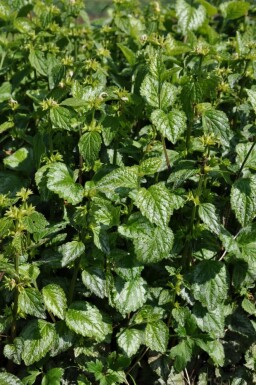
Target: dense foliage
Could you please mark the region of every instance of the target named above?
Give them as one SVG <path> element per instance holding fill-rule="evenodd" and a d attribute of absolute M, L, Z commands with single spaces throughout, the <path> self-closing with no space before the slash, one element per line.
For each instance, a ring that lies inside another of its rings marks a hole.
<path fill-rule="evenodd" d="M 175 0 L 164 8 L 157 2 L 150 3 L 143 12 L 134 0 L 113 0 L 112 10 L 104 20 L 90 22 L 82 1 L 0 0 L 0 7 L 0 101 L 1 105 L 0 128 L 1 153 L 0 174 L 0 280 L 0 337 L 0 385 L 67 384 L 87 385 L 144 384 L 222 384 L 242 385 L 256 383 L 256 309 L 255 305 L 256 251 L 256 128 L 256 5 L 246 1 Z"/>

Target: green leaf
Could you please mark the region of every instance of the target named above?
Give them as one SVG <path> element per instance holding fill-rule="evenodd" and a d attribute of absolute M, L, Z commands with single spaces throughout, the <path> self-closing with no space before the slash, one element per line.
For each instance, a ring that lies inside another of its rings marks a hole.
<path fill-rule="evenodd" d="M 187 340 L 183 340 L 177 345 L 170 350 L 170 357 L 175 360 L 174 361 L 174 367 L 175 369 L 178 373 L 182 371 L 190 361 L 192 357 L 194 346 L 194 342 L 190 339 L 185 339 Z"/>
<path fill-rule="evenodd" d="M 136 56 L 135 54 L 131 49 L 124 45 L 120 43 L 117 43 L 117 45 L 120 49 L 125 57 L 128 63 L 132 66 L 134 66 L 136 62 Z"/>
<path fill-rule="evenodd" d="M 32 212 L 31 214 L 27 216 L 22 219 L 22 222 L 26 230 L 30 233 L 42 232 L 49 223 L 44 216 L 44 215 L 38 212 Z"/>
<path fill-rule="evenodd" d="M 236 152 L 237 154 L 236 161 L 239 166 L 241 166 L 243 163 L 252 146 L 252 143 L 248 142 L 250 143 L 239 143 L 236 147 Z M 253 147 L 253 148 L 248 157 L 243 167 L 244 171 L 247 168 L 254 170 L 256 170 L 256 147 Z"/>
<path fill-rule="evenodd" d="M 32 365 L 33 363 L 37 362 L 43 358 L 50 350 L 54 342 L 55 334 L 54 325 L 45 321 L 41 320 L 34 320 L 29 322 L 22 331 L 20 336 L 23 338 L 23 347 L 22 358 L 26 366 Z"/>
<path fill-rule="evenodd" d="M 26 147 L 22 147 L 16 151 L 12 154 L 5 158 L 4 158 L 3 162 L 5 166 L 13 170 L 27 172 L 25 173 L 29 174 L 32 172 L 34 167 L 32 161 L 32 151 L 31 149 Z"/>
<path fill-rule="evenodd" d="M 103 198 L 97 197 L 93 197 L 92 200 L 90 210 L 90 214 L 97 225 L 102 224 L 107 227 L 110 228 L 119 224 L 120 211 L 120 207 L 115 207 L 110 201 Z"/>
<path fill-rule="evenodd" d="M 207 1 L 205 0 L 197 0 L 197 2 L 201 4 L 206 10 L 208 15 L 211 16 L 215 16 L 218 12 L 218 8 L 217 8 L 213 5 Z"/>
<path fill-rule="evenodd" d="M 101 190 L 103 192 L 107 190 L 109 192 L 113 191 L 119 188 L 128 188 L 133 189 L 137 188 L 138 184 L 138 166 L 133 166 L 131 167 L 121 167 L 111 172 L 102 178 L 97 184 L 97 189 Z"/>
<path fill-rule="evenodd" d="M 60 385 L 62 381 L 61 381 L 64 374 L 64 370 L 65 369 L 56 367 L 57 368 L 52 368 L 49 370 L 48 371 L 43 378 L 41 385 Z"/>
<path fill-rule="evenodd" d="M 195 267 L 193 273 L 193 278 L 192 291 L 195 298 L 197 300 L 210 311 L 214 310 L 217 306 L 223 304 L 227 297 L 228 289 L 228 277 L 227 273 L 226 266 L 221 262 L 211 260 L 207 260 L 198 263 Z"/>
<path fill-rule="evenodd" d="M 48 311 L 52 312 L 53 314 L 61 319 L 64 319 L 65 312 L 67 307 L 67 301 L 66 296 L 64 291 L 59 285 L 55 284 L 49 284 L 45 286 L 44 286 L 42 290 L 43 299 L 46 307 Z"/>
<path fill-rule="evenodd" d="M 197 302 L 193 309 L 193 314 L 196 320 L 198 327 L 204 332 L 208 333 L 210 337 L 215 338 L 223 338 L 225 333 L 225 309 L 223 305 L 219 305 L 212 310 L 208 310 Z"/>
<path fill-rule="evenodd" d="M 256 113 L 256 91 L 249 89 L 247 89 L 246 92 L 247 92 L 248 98 L 253 108 L 255 113 Z"/>
<path fill-rule="evenodd" d="M 46 318 L 45 311 L 43 303 L 43 299 L 40 292 L 35 288 L 23 288 L 20 292 L 18 298 L 18 304 L 20 311 L 33 316 L 40 318 Z"/>
<path fill-rule="evenodd" d="M 55 331 L 56 333 L 54 341 L 51 347 L 50 356 L 53 357 L 57 356 L 71 348 L 75 341 L 75 333 L 67 327 L 67 326 L 64 321 L 59 321 L 55 323 Z"/>
<path fill-rule="evenodd" d="M 0 134 L 1 134 L 11 128 L 14 127 L 14 123 L 10 121 L 7 121 L 1 124 L 0 125 Z"/>
<path fill-rule="evenodd" d="M 0 103 L 4 102 L 5 101 L 10 99 L 11 98 L 12 86 L 10 82 L 3 82 L 1 86 L 0 87 Z M 0 15 L 1 13 L 1 6 L 0 8 Z"/>
<path fill-rule="evenodd" d="M 127 225 L 123 225 L 118 228 L 119 233 L 128 238 L 132 239 L 134 244 L 135 250 L 138 260 L 144 263 L 154 263 L 166 258 L 168 258 L 173 245 L 174 237 L 172 230 L 169 228 L 156 227 L 142 217 L 136 217 L 135 220 L 131 220 Z"/>
<path fill-rule="evenodd" d="M 31 50 L 28 58 L 31 65 L 38 73 L 39 74 L 43 76 L 47 76 L 48 72 L 48 63 L 43 52 L 38 50 Z"/>
<path fill-rule="evenodd" d="M 141 85 L 140 92 L 141 94 L 146 100 L 150 106 L 158 108 L 163 109 L 163 110 L 172 106 L 176 99 L 178 92 L 178 88 L 173 85 L 165 81 L 163 83 L 159 83 L 159 80 L 150 74 L 147 74 Z"/>
<path fill-rule="evenodd" d="M 187 34 L 190 31 L 194 31 L 198 29 L 204 22 L 206 18 L 206 11 L 204 7 L 200 5 L 197 9 L 188 4 L 185 0 L 177 0 L 176 3 L 176 12 L 178 19 L 178 23 L 181 28 L 183 34 Z"/>
<path fill-rule="evenodd" d="M 144 334 L 144 332 L 140 330 L 132 328 L 129 328 L 125 329 L 121 329 L 120 333 L 117 339 L 118 346 L 121 348 L 128 357 L 132 357 L 135 353 L 136 354 L 139 349 L 140 345 L 144 342 L 143 338 Z"/>
<path fill-rule="evenodd" d="M 86 337 L 94 338 L 99 342 L 103 341 L 112 331 L 112 327 L 109 321 L 105 321 L 100 311 L 94 306 L 88 303 L 84 302 L 74 302 L 68 310 L 66 314 L 66 323 L 68 327 L 76 333 Z"/>
<path fill-rule="evenodd" d="M 17 377 L 12 374 L 5 372 L 0 372 L 0 381 L 1 385 L 23 385 L 23 384 L 18 377 Z M 1 10 L 1 6 L 0 8 Z"/>
<path fill-rule="evenodd" d="M 250 7 L 250 3 L 249 3 L 245 1 L 228 1 L 221 4 L 220 5 L 220 9 L 224 17 L 230 20 L 234 20 L 246 15 Z"/>
<path fill-rule="evenodd" d="M 68 170 L 67 166 L 63 163 L 56 162 L 50 165 L 48 169 L 47 176 L 47 186 L 49 190 L 57 194 L 60 198 L 64 198 L 66 200 L 70 203 L 75 205 L 81 202 L 83 198 L 83 188 L 81 185 L 74 182 L 73 179 L 72 173 Z"/>
<path fill-rule="evenodd" d="M 143 160 L 140 164 L 139 169 L 139 173 L 143 175 L 152 175 L 160 171 L 162 163 L 162 158 L 158 157 L 150 157 L 150 158 Z"/>
<path fill-rule="evenodd" d="M 84 253 L 85 249 L 85 248 L 84 244 L 80 241 L 72 241 L 65 244 L 61 245 L 58 249 L 62 256 L 62 259 L 61 263 L 63 267 L 67 265 L 71 262 L 72 262 L 78 258 Z"/>
<path fill-rule="evenodd" d="M 13 340 L 13 344 L 5 344 L 3 352 L 5 357 L 14 362 L 15 364 L 20 365 L 21 363 L 21 356 L 23 349 L 23 342 L 22 338 L 18 337 L 17 337 Z"/>
<path fill-rule="evenodd" d="M 225 354 L 223 346 L 221 342 L 217 340 L 213 340 L 215 341 L 207 341 L 207 344 L 206 342 L 207 349 L 205 349 L 213 361 L 215 366 L 224 366 Z"/>
<path fill-rule="evenodd" d="M 57 106 L 50 109 L 50 119 L 54 128 L 58 128 L 68 130 L 68 131 L 72 131 L 73 127 L 72 127 L 75 122 L 75 118 L 76 116 L 74 111 L 65 107 L 59 106 Z"/>
<path fill-rule="evenodd" d="M 36 379 L 40 374 L 41 376 L 41 371 L 35 370 L 29 370 L 29 375 L 22 378 L 22 384 L 25 385 L 31 385 L 35 384 L 36 380 Z"/>
<path fill-rule="evenodd" d="M 234 210 L 236 217 L 242 226 L 246 226 L 251 223 L 256 216 L 256 179 L 254 175 L 250 178 L 241 178 L 236 181 L 233 185 L 231 191 L 231 206 L 232 210 Z"/>
<path fill-rule="evenodd" d="M 216 110 L 212 108 L 213 109 L 207 109 L 203 112 L 202 117 L 202 123 L 205 133 L 214 134 L 220 141 L 223 146 L 229 146 L 230 144 L 231 132 L 228 118 L 226 114 L 222 111 Z"/>
<path fill-rule="evenodd" d="M 114 300 L 116 307 L 122 314 L 126 314 L 137 310 L 146 302 L 147 298 L 147 285 L 145 279 L 138 277 L 124 283 L 123 287 L 118 287 L 117 293 Z"/>
<path fill-rule="evenodd" d="M 254 303 L 247 298 L 244 298 L 241 305 L 242 305 L 242 307 L 248 314 L 252 315 L 256 315 L 256 308 Z"/>
<path fill-rule="evenodd" d="M 82 280 L 87 289 L 100 298 L 104 298 L 106 295 L 106 282 L 105 273 L 99 268 L 95 266 L 96 267 L 92 266 L 94 267 L 86 268 L 82 273 Z"/>
<path fill-rule="evenodd" d="M 83 134 L 80 139 L 78 145 L 80 153 L 81 154 L 88 165 L 93 166 L 93 165 L 96 159 L 97 160 L 101 146 L 102 141 L 101 139 L 101 135 L 96 131 L 91 131 Z"/>
<path fill-rule="evenodd" d="M 173 109 L 172 111 L 167 114 L 161 110 L 155 110 L 151 115 L 151 119 L 157 130 L 166 138 L 174 144 L 175 144 L 180 137 L 186 129 L 186 117 L 185 112 Z"/>
<path fill-rule="evenodd" d="M 145 333 L 145 345 L 151 349 L 162 353 L 165 353 L 167 348 L 169 337 L 169 330 L 165 323 L 163 321 L 159 320 L 160 321 L 148 323 L 146 326 Z"/>
<path fill-rule="evenodd" d="M 141 213 L 153 223 L 159 226 L 163 227 L 167 226 L 174 209 L 175 208 L 173 198 L 173 194 L 161 183 L 153 185 L 147 189 L 145 188 L 140 188 L 137 193 L 134 202 L 136 206 L 140 209 Z"/>
<path fill-rule="evenodd" d="M 216 210 L 214 205 L 210 203 L 200 203 L 198 213 L 200 218 L 211 231 L 218 235 L 220 232 L 220 223 L 219 219 L 216 214 Z"/>
<path fill-rule="evenodd" d="M 14 21 L 13 25 L 15 29 L 17 29 L 20 33 L 29 34 L 33 33 L 34 29 L 35 31 L 35 26 L 33 22 L 27 18 L 23 17 L 17 17 Z"/>

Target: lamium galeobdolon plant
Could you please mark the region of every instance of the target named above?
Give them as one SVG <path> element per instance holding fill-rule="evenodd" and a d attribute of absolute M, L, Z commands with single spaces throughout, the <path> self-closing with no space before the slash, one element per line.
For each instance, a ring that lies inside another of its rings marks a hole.
<path fill-rule="evenodd" d="M 0 341 L 0 385 L 57 385 L 62 384 L 95 385 L 252 384 L 256 382 L 256 324 L 255 289 L 256 267 L 256 129 L 256 6 L 254 1 L 175 0 L 164 5 L 154 0 L 143 8 L 134 0 L 114 0 L 103 19 L 90 21 L 82 1 L 0 0 L 0 139 L 1 145 L 0 186 Z"/>

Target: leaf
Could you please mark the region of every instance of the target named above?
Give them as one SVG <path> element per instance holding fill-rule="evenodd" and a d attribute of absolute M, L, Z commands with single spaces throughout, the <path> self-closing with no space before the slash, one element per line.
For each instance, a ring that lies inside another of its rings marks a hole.
<path fill-rule="evenodd" d="M 174 144 L 175 144 L 185 130 L 186 128 L 186 117 L 185 112 L 173 109 L 172 111 L 167 114 L 163 111 L 158 109 L 154 111 L 151 115 L 151 119 L 157 130 L 166 138 Z"/>
<path fill-rule="evenodd" d="M 188 4 L 185 0 L 177 0 L 176 3 L 176 12 L 178 19 L 178 23 L 181 28 L 183 34 L 187 34 L 189 31 L 193 31 L 198 29 L 204 22 L 206 18 L 206 11 L 204 7 L 200 5 L 197 9 Z"/>
<path fill-rule="evenodd" d="M 249 3 L 245 1 L 228 1 L 220 4 L 220 9 L 224 17 L 230 20 L 234 20 L 246 15 L 250 7 L 250 3 Z"/>
<path fill-rule="evenodd" d="M 60 106 L 56 106 L 50 109 L 50 119 L 54 128 L 58 128 L 63 129 L 70 131 L 72 131 L 72 127 L 76 116 L 74 111 L 65 107 Z"/>
<path fill-rule="evenodd" d="M 248 142 L 250 143 L 239 143 L 236 147 L 236 151 L 237 155 L 236 160 L 237 163 L 240 167 L 242 165 L 247 156 L 247 155 L 252 147 L 252 143 Z M 244 170 L 247 168 L 249 168 L 253 170 L 256 170 L 256 149 L 254 146 L 248 157 L 244 165 Z"/>
<path fill-rule="evenodd" d="M 228 289 L 228 277 L 227 273 L 226 266 L 221 262 L 211 260 L 207 260 L 198 263 L 195 267 L 193 273 L 193 278 L 192 291 L 195 298 L 197 300 L 210 311 L 214 310 L 217 306 L 223 304 L 227 297 Z"/>
<path fill-rule="evenodd" d="M 80 154 L 81 154 L 88 165 L 93 166 L 93 165 L 96 159 L 97 160 L 101 146 L 102 141 L 99 133 L 95 131 L 91 131 L 83 134 L 80 139 L 78 145 Z"/>
<path fill-rule="evenodd" d="M 20 365 L 21 363 L 21 356 L 23 349 L 23 342 L 22 338 L 18 337 L 17 337 L 13 340 L 13 344 L 5 344 L 3 352 L 5 357 L 14 362 L 15 364 Z"/>
<path fill-rule="evenodd" d="M 256 179 L 254 175 L 250 178 L 241 178 L 236 181 L 233 185 L 231 191 L 231 206 L 232 210 L 234 210 L 236 217 L 241 225 L 244 227 L 251 223 L 256 216 Z"/>
<path fill-rule="evenodd" d="M 123 225 L 118 228 L 119 233 L 128 238 L 132 238 L 134 244 L 136 256 L 137 256 L 138 260 L 144 263 L 154 263 L 166 258 L 168 258 L 173 245 L 174 237 L 173 233 L 171 229 L 167 227 L 166 228 L 156 227 L 141 217 L 136 219 L 127 225 Z"/>
<path fill-rule="evenodd" d="M 162 83 L 158 83 L 160 81 L 150 74 L 147 74 L 141 85 L 140 92 L 141 94 L 146 100 L 150 106 L 158 108 L 163 109 L 163 110 L 173 105 L 176 99 L 178 92 L 177 87 L 165 81 Z"/>
<path fill-rule="evenodd" d="M 29 34 L 33 33 L 34 29 L 35 31 L 35 26 L 33 22 L 27 18 L 23 17 L 18 17 L 14 20 L 13 24 L 14 28 L 18 30 L 20 33 Z"/>
<path fill-rule="evenodd" d="M 198 213 L 200 218 L 206 225 L 211 231 L 218 235 L 219 234 L 221 229 L 220 227 L 220 223 L 219 219 L 216 214 L 215 206 L 213 204 L 209 203 L 200 203 Z"/>
<path fill-rule="evenodd" d="M 43 303 L 43 299 L 40 292 L 35 288 L 23 288 L 20 292 L 18 298 L 18 306 L 21 312 L 23 312 L 39 318 L 46 318 L 45 311 Z"/>
<path fill-rule="evenodd" d="M 134 201 L 135 205 L 140 209 L 141 213 L 153 223 L 159 226 L 163 227 L 167 226 L 171 216 L 175 207 L 173 203 L 173 196 L 166 187 L 161 183 L 153 185 L 147 189 L 143 188 L 139 189 Z"/>
<path fill-rule="evenodd" d="M 208 333 L 210 337 L 215 338 L 223 338 L 225 333 L 225 310 L 223 305 L 218 305 L 214 310 L 208 310 L 197 302 L 193 309 L 193 314 L 196 320 L 198 327 L 204 332 Z"/>
<path fill-rule="evenodd" d="M 43 299 L 46 307 L 48 311 L 52 312 L 54 315 L 63 320 L 67 306 L 67 301 L 65 293 L 61 286 L 60 286 L 56 284 L 49 284 L 45 286 L 44 286 L 42 290 Z"/>
<path fill-rule="evenodd" d="M 68 310 L 66 314 L 66 323 L 68 327 L 76 333 L 86 337 L 94 338 L 99 342 L 103 341 L 112 331 L 111 326 L 109 322 L 104 321 L 103 317 L 100 311 L 94 306 L 88 303 L 84 302 L 74 302 Z"/>
<path fill-rule="evenodd" d="M 22 219 L 22 223 L 27 231 L 30 233 L 42 232 L 49 223 L 44 216 L 44 215 L 38 212 L 32 212 L 31 214 L 27 216 Z"/>
<path fill-rule="evenodd" d="M 94 294 L 100 298 L 104 298 L 106 295 L 106 280 L 105 273 L 100 268 L 92 266 L 85 269 L 82 273 L 82 279 L 83 283 L 86 287 L 89 290 Z"/>
<path fill-rule="evenodd" d="M 23 385 L 19 378 L 18 378 L 12 374 L 5 372 L 0 372 L 0 381 L 1 385 Z"/>
<path fill-rule="evenodd" d="M 136 62 L 136 56 L 134 52 L 128 47 L 120 43 L 117 43 L 117 45 L 120 49 L 125 57 L 128 63 L 132 66 L 134 66 Z"/>
<path fill-rule="evenodd" d="M 162 164 L 162 158 L 158 157 L 150 157 L 150 158 L 143 160 L 140 164 L 139 169 L 139 173 L 143 175 L 152 175 L 156 173 L 157 172 L 159 172 Z"/>
<path fill-rule="evenodd" d="M 177 345 L 170 350 L 170 357 L 175 360 L 174 361 L 174 367 L 175 369 L 178 373 L 182 371 L 190 361 L 192 357 L 194 346 L 194 342 L 190 339 L 185 339 L 187 340 L 183 340 Z"/>
<path fill-rule="evenodd" d="M 160 321 L 148 323 L 146 326 L 145 333 L 145 345 L 151 349 L 162 353 L 165 353 L 167 348 L 169 337 L 169 330 L 165 323 L 163 321 L 159 320 Z"/>
<path fill-rule="evenodd" d="M 55 337 L 55 332 L 54 327 L 52 324 L 42 320 L 34 320 L 29 322 L 22 331 L 20 336 L 23 338 L 23 347 L 22 358 L 26 366 L 32 365 L 33 363 L 37 362 L 43 358 L 50 350 L 54 341 Z"/>
<path fill-rule="evenodd" d="M 231 133 L 230 128 L 229 121 L 227 115 L 222 111 L 216 110 L 212 108 L 213 109 L 206 109 L 202 114 L 202 122 L 203 128 L 206 134 L 207 133 L 213 134 L 222 142 L 220 143 L 224 146 L 229 146 L 230 144 Z"/>
<path fill-rule="evenodd" d="M 22 384 L 25 385 L 31 385 L 35 384 L 36 380 L 36 379 L 40 374 L 41 376 L 41 371 L 37 370 L 29 370 L 29 375 L 22 378 Z"/>
<path fill-rule="evenodd" d="M 93 197 L 91 203 L 90 211 L 90 215 L 94 218 L 93 219 L 98 225 L 102 224 L 107 227 L 105 228 L 110 228 L 119 224 L 120 211 L 120 207 L 115 207 L 110 201 L 103 198 L 97 197 Z"/>
<path fill-rule="evenodd" d="M 22 147 L 16 151 L 12 154 L 4 158 L 3 162 L 5 166 L 11 169 L 13 169 L 17 171 L 21 171 L 25 172 L 29 174 L 33 171 L 34 167 L 32 163 L 32 151 L 31 149 L 26 147 Z"/>
<path fill-rule="evenodd" d="M 138 166 L 134 166 L 130 167 L 121 167 L 115 170 L 114 170 L 102 178 L 97 184 L 97 189 L 101 190 L 103 193 L 106 189 L 109 192 L 114 191 L 119 188 L 128 188 L 133 189 L 137 188 L 138 184 Z"/>
<path fill-rule="evenodd" d="M 83 187 L 79 184 L 74 183 L 72 175 L 64 163 L 57 162 L 50 165 L 47 174 L 47 186 L 49 190 L 57 194 L 60 198 L 64 198 L 66 200 L 70 203 L 75 205 L 81 202 L 83 198 Z"/>
<path fill-rule="evenodd" d="M 4 102 L 5 101 L 10 99 L 11 98 L 12 86 L 10 82 L 3 82 L 1 86 L 0 87 L 0 103 Z M 1 13 L 1 7 L 0 9 L 0 15 Z M 9 121 L 8 123 L 10 123 Z"/>
<path fill-rule="evenodd" d="M 49 369 L 43 378 L 41 385 L 59 385 L 61 384 L 61 380 L 64 374 L 64 370 L 65 369 L 56 367 L 54 368 Z"/>
<path fill-rule="evenodd" d="M 116 307 L 122 314 L 126 314 L 137 310 L 146 302 L 147 298 L 147 285 L 145 280 L 140 277 L 135 278 L 135 279 L 125 282 L 124 286 L 121 288 L 118 287 L 118 291 L 114 299 Z"/>
<path fill-rule="evenodd" d="M 72 241 L 65 244 L 61 245 L 58 249 L 62 256 L 62 259 L 61 263 L 63 267 L 67 265 L 71 262 L 72 262 L 78 258 L 84 253 L 85 249 L 85 248 L 84 244 L 80 241 Z"/>
<path fill-rule="evenodd" d="M 256 91 L 249 89 L 247 89 L 246 92 L 247 92 L 248 98 L 253 108 L 255 113 L 256 113 Z"/>
<path fill-rule="evenodd" d="M 136 354 L 139 349 L 140 345 L 144 342 L 143 338 L 144 334 L 143 331 L 133 328 L 128 328 L 126 329 L 121 329 L 120 333 L 117 339 L 118 346 L 121 348 L 128 357 L 132 357 L 135 353 Z"/>
<path fill-rule="evenodd" d="M 53 343 L 51 348 L 50 355 L 52 357 L 54 357 L 66 351 L 71 348 L 75 341 L 75 333 L 67 327 L 64 321 L 59 321 L 55 323 L 55 331 L 56 335 Z"/>
<path fill-rule="evenodd" d="M 209 355 L 213 361 L 215 366 L 224 366 L 225 354 L 223 346 L 221 342 L 217 340 L 213 340 L 215 341 L 207 341 L 206 345 L 207 347 L 207 349 L 206 350 Z"/>
<path fill-rule="evenodd" d="M 48 70 L 48 63 L 43 52 L 38 50 L 31 50 L 29 55 L 28 58 L 31 65 L 38 73 L 39 74 L 43 76 L 47 76 Z"/>

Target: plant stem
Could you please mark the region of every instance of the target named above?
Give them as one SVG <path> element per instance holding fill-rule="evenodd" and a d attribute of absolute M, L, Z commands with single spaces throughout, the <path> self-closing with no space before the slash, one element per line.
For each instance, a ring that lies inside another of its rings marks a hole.
<path fill-rule="evenodd" d="M 126 374 L 128 375 L 140 361 L 148 351 L 149 349 L 150 348 L 146 348 L 138 358 L 134 364 L 129 368 Z"/>
<path fill-rule="evenodd" d="M 19 277 L 18 279 L 19 273 L 19 256 L 17 253 L 15 254 L 14 265 L 15 271 L 17 276 L 16 281 L 16 285 L 14 289 L 14 294 L 13 313 L 13 321 L 11 327 L 11 338 L 12 342 L 15 338 L 17 333 L 17 321 L 18 303 L 18 299 L 19 293 L 18 289 L 17 284 L 19 281 Z"/>
<path fill-rule="evenodd" d="M 255 136 L 254 141 L 251 146 L 246 156 L 245 157 L 245 158 L 237 174 L 236 180 L 239 179 L 239 178 L 246 163 L 250 155 L 253 150 L 254 147 L 256 143 L 256 138 Z"/>

